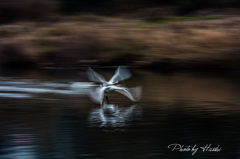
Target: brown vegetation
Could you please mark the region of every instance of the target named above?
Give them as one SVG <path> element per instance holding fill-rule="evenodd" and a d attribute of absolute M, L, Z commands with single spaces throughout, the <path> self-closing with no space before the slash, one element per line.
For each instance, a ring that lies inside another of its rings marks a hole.
<path fill-rule="evenodd" d="M 16 47 L 18 51 L 12 51 L 11 56 L 15 56 L 21 61 L 33 61 L 41 66 L 51 66 L 72 67 L 92 64 L 113 65 L 123 64 L 127 65 L 146 66 L 162 66 L 191 67 L 197 67 L 201 65 L 208 68 L 212 67 L 232 69 L 239 68 L 240 52 L 239 38 L 240 32 L 240 18 L 236 17 L 221 17 L 217 19 L 185 21 L 161 23 L 151 23 L 147 21 L 137 20 L 132 20 L 121 18 L 114 18 L 90 15 L 65 17 L 64 16 L 63 20 L 56 23 L 32 23 L 16 23 L 9 25 L 4 25 L 0 26 L 1 42 L 2 46 L 9 45 Z M 1 63 L 5 63 L 9 59 L 5 58 L 1 58 Z M 5 56 L 2 48 L 0 53 Z"/>

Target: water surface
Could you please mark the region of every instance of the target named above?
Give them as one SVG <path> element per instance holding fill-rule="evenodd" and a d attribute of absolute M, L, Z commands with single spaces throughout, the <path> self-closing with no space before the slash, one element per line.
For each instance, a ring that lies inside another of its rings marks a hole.
<path fill-rule="evenodd" d="M 84 70 L 75 70 L 71 71 L 57 70 L 34 71 L 25 73 L 9 73 L 1 72 L 0 77 L 0 159 L 24 159 L 93 158 L 99 159 L 146 158 L 160 159 L 183 158 L 238 158 L 240 150 L 240 120 L 239 77 L 237 73 L 222 75 L 212 74 L 188 73 L 161 74 L 148 71 L 133 69 L 133 77 L 125 82 L 130 87 L 141 85 L 143 89 L 143 96 L 139 102 L 133 103 L 123 96 L 116 93 L 110 94 L 108 109 L 103 111 L 100 105 L 91 101 L 88 95 L 88 85 L 91 85 L 85 76 Z M 199 147 L 209 144 L 213 147 L 220 145 L 222 151 L 216 152 L 205 152 L 198 150 L 193 156 L 191 152 L 172 151 L 168 146 L 174 143 Z M 111 78 L 112 69 L 104 69 L 102 73 Z M 72 87 L 72 82 L 84 82 L 81 87 L 77 88 Z"/>

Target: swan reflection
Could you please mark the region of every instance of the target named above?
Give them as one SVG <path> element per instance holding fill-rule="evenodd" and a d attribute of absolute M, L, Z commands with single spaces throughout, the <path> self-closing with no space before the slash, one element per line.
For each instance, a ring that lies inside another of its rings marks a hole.
<path fill-rule="evenodd" d="M 141 107 L 136 105 L 135 104 L 129 107 L 121 107 L 115 104 L 108 103 L 107 101 L 104 101 L 100 108 L 93 109 L 90 114 L 89 119 L 90 125 L 94 127 L 123 127 L 125 126 L 131 121 L 140 119 L 141 115 Z"/>

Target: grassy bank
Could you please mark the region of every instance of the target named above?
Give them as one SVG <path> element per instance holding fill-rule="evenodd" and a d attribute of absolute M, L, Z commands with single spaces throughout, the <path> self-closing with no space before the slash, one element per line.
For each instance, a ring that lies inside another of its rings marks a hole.
<path fill-rule="evenodd" d="M 196 69 L 200 68 L 207 69 L 240 69 L 240 52 L 240 35 L 240 18 L 232 16 L 225 17 L 205 16 L 177 17 L 158 19 L 150 21 L 143 21 L 143 20 L 112 17 L 107 17 L 92 15 L 80 15 L 74 16 L 63 17 L 56 22 L 40 22 L 36 23 L 24 22 L 18 22 L 0 26 L 0 62 L 3 67 L 18 67 L 22 66 L 51 67 L 64 67 L 69 68 L 90 65 L 126 65 L 172 69 Z"/>

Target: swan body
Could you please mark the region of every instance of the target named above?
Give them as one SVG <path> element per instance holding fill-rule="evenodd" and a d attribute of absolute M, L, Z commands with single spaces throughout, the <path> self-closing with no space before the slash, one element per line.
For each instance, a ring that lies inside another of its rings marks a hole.
<path fill-rule="evenodd" d="M 90 68 L 89 68 L 88 72 L 88 76 L 90 80 L 101 83 L 100 86 L 90 90 L 90 94 L 92 99 L 96 102 L 103 103 L 104 95 L 104 94 L 112 92 L 117 92 L 124 95 L 130 99 L 130 100 L 135 101 L 139 100 L 141 95 L 141 87 L 129 88 L 125 87 L 122 85 L 118 84 L 120 80 L 121 81 L 131 77 L 131 75 L 130 71 L 125 68 L 126 67 L 119 66 L 115 72 L 115 73 L 112 78 L 108 81 L 101 75 L 97 73 Z"/>

